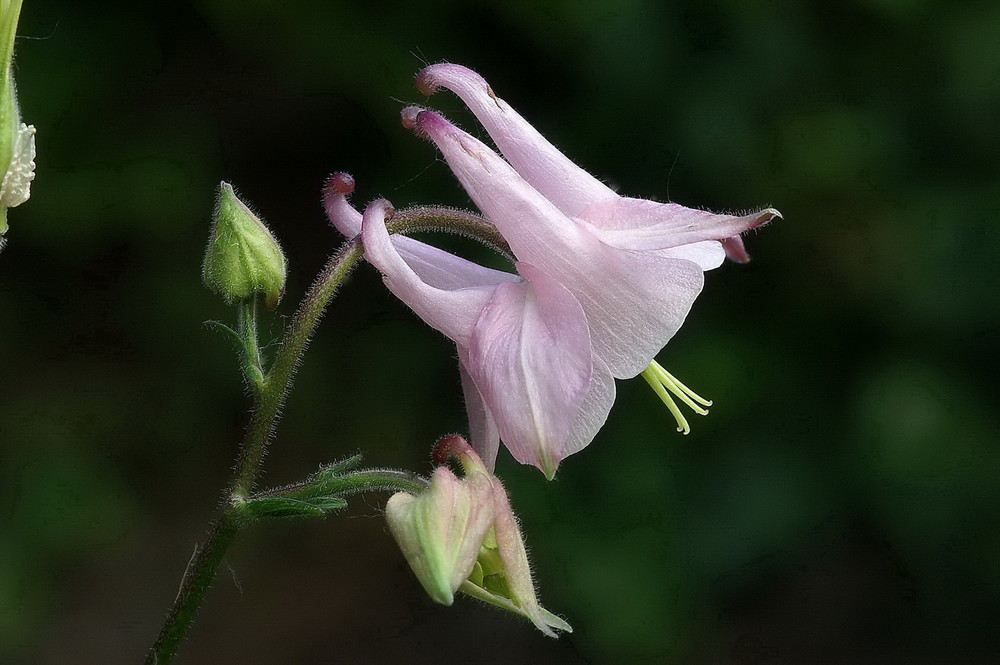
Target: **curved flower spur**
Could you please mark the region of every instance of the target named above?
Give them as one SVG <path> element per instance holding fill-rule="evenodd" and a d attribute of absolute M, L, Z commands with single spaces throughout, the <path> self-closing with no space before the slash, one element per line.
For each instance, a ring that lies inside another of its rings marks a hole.
<path fill-rule="evenodd" d="M 434 112 L 411 107 L 403 110 L 403 123 L 434 142 L 473 201 L 506 238 L 516 258 L 538 266 L 567 287 L 580 302 L 586 314 L 596 356 L 604 360 L 615 378 L 630 378 L 641 373 L 676 417 L 679 431 L 687 433 L 690 427 L 671 397 L 671 393 L 699 414 L 710 404 L 674 378 L 653 359 L 679 328 L 703 285 L 703 272 L 719 266 L 727 254 L 736 261 L 749 260 L 738 235 L 781 216 L 773 207 L 743 216 L 723 215 L 650 200 L 622 197 L 571 161 L 493 92 L 485 80 L 473 71 L 459 65 L 441 64 L 425 68 L 416 77 L 416 86 L 427 95 L 444 86 L 458 95 L 476 115 L 507 160 Z"/>

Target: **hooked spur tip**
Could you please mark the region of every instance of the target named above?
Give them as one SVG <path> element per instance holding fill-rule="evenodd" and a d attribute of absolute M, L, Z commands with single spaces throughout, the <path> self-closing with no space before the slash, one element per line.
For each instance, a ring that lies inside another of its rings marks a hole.
<path fill-rule="evenodd" d="M 370 202 L 366 208 L 364 214 L 366 218 L 370 215 L 377 216 L 381 216 L 387 223 L 395 214 L 396 210 L 391 202 L 383 198 L 379 198 Z"/>
<path fill-rule="evenodd" d="M 433 65 L 420 70 L 415 77 L 414 83 L 417 90 L 426 96 L 430 96 L 436 91 L 439 86 L 434 76 L 435 66 Z"/>
<path fill-rule="evenodd" d="M 432 459 L 436 464 L 441 465 L 445 463 L 449 457 L 457 456 L 470 450 L 470 446 L 463 436 L 456 434 L 449 434 L 440 438 L 435 444 L 432 451 Z"/>
<path fill-rule="evenodd" d="M 441 87 L 445 87 L 455 92 L 464 89 L 473 89 L 477 87 L 489 88 L 485 80 L 478 73 L 464 66 L 445 62 L 428 66 L 421 70 L 415 77 L 415 87 L 423 94 L 429 96 L 435 92 Z"/>
<path fill-rule="evenodd" d="M 775 219 L 783 219 L 782 214 L 776 209 L 772 208 L 768 208 L 759 212 L 754 228 L 765 225 Z"/>
<path fill-rule="evenodd" d="M 343 195 L 345 196 L 352 193 L 355 189 L 355 180 L 350 174 L 342 172 L 331 174 L 326 181 L 324 188 L 324 197 Z"/>
<path fill-rule="evenodd" d="M 401 124 L 405 129 L 412 130 L 417 130 L 417 116 L 424 110 L 418 106 L 407 106 L 400 112 L 400 120 Z"/>

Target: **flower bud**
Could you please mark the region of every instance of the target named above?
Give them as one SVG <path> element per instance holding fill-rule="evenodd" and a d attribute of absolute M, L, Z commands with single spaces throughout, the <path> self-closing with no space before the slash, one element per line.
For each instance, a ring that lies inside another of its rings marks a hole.
<path fill-rule="evenodd" d="M 527 618 L 544 634 L 555 637 L 553 629 L 572 632 L 569 624 L 543 608 L 537 600 L 525 549 L 516 518 L 511 510 L 505 490 L 499 480 L 490 474 L 477 454 L 461 436 L 451 434 L 441 439 L 434 448 L 433 460 L 442 465 L 448 457 L 457 457 L 465 473 L 461 480 L 445 466 L 436 467 L 429 489 L 417 496 L 402 492 L 391 497 L 385 509 L 390 530 L 414 572 L 432 599 L 451 606 L 456 590 Z"/>
<path fill-rule="evenodd" d="M 3 175 L 0 184 L 0 236 L 7 231 L 7 209 L 24 203 L 30 197 L 30 184 L 34 177 L 35 128 L 22 122 L 11 68 L 14 42 L 21 5 L 21 0 L 0 0 L 0 171 Z"/>
<path fill-rule="evenodd" d="M 482 543 L 494 520 L 493 490 L 489 477 L 481 473 L 473 473 L 460 480 L 446 466 L 435 469 L 429 489 L 417 496 L 402 492 L 392 495 L 386 506 L 386 517 L 391 532 L 419 581 L 433 600 L 444 605 L 452 605 L 455 592 L 471 573 L 476 563 Z"/>
<path fill-rule="evenodd" d="M 229 304 L 236 304 L 258 293 L 264 294 L 264 306 L 271 310 L 278 302 L 284 290 L 286 275 L 286 260 L 278 243 L 268 228 L 237 196 L 229 183 L 221 182 L 213 220 L 213 224 L 203 265 L 203 281 L 210 290 L 219 294 Z"/>

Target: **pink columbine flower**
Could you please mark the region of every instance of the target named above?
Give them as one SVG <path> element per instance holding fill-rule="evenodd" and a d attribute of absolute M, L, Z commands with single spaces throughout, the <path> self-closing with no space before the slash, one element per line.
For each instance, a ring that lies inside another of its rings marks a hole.
<path fill-rule="evenodd" d="M 417 496 L 402 491 L 391 497 L 386 506 L 386 518 L 393 535 L 414 572 L 432 599 L 451 606 L 456 590 L 526 617 L 545 635 L 555 637 L 554 630 L 573 631 L 568 623 L 545 609 L 538 602 L 523 540 L 504 487 L 486 468 L 481 459 L 460 435 L 448 435 L 435 445 L 434 460 L 441 465 L 435 469 L 429 489 Z M 452 456 L 458 459 L 465 471 L 461 480 L 443 464 Z"/>
<path fill-rule="evenodd" d="M 367 259 L 383 273 L 386 286 L 421 318 L 456 343 L 473 441 L 489 468 L 493 469 L 500 438 L 518 461 L 536 466 L 551 480 L 561 460 L 588 445 L 606 418 L 615 397 L 614 381 L 604 362 L 594 356 L 584 309 L 570 291 L 544 271 L 527 262 L 517 262 L 517 274 L 489 269 L 415 240 L 388 234 L 384 225 L 392 207 L 384 200 L 373 201 L 360 216 L 345 198 L 354 186 L 348 175 L 338 174 L 329 179 L 324 203 L 330 220 L 346 235 L 355 235 L 360 228 Z"/>
<path fill-rule="evenodd" d="M 688 423 L 672 401 L 670 392 L 701 415 L 708 404 L 653 361 L 656 354 L 679 329 L 703 285 L 703 271 L 719 266 L 727 254 L 738 262 L 749 259 L 738 235 L 780 216 L 773 208 L 744 216 L 720 215 L 668 203 L 622 197 L 568 159 L 500 98 L 478 74 L 458 65 L 442 64 L 426 68 L 417 75 L 417 87 L 429 95 L 438 87 L 448 87 L 461 97 L 481 121 L 508 161 L 434 112 L 409 107 L 402 112 L 403 124 L 434 141 L 474 202 L 504 235 L 516 257 L 546 271 L 575 295 L 586 313 L 595 355 L 606 362 L 613 376 L 624 379 L 642 374 L 675 415 L 679 431 L 689 432 Z"/>

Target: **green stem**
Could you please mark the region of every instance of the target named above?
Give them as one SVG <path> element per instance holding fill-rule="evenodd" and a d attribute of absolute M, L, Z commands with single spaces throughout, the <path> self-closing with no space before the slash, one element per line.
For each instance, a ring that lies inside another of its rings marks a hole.
<path fill-rule="evenodd" d="M 313 333 L 329 302 L 344 279 L 361 259 L 363 252 L 359 238 L 346 243 L 330 260 L 311 287 L 286 330 L 283 341 L 264 380 L 263 388 L 255 406 L 236 468 L 235 478 L 230 493 L 233 500 L 246 498 L 252 491 L 268 443 L 272 435 L 280 408 L 288 391 L 295 371 Z"/>
<path fill-rule="evenodd" d="M 241 525 L 237 504 L 249 494 L 255 482 L 282 403 L 291 383 L 295 369 L 321 316 L 339 286 L 363 255 L 359 239 L 348 242 L 332 257 L 311 287 L 286 330 L 283 342 L 255 398 L 254 408 L 238 460 L 227 507 L 205 542 L 198 546 L 184 574 L 179 591 L 168 617 L 147 656 L 146 665 L 165 665 L 170 662 L 184 638 L 230 544 Z M 245 315 L 241 324 L 241 336 L 246 340 Z"/>
<path fill-rule="evenodd" d="M 263 389 L 265 379 L 258 339 L 257 322 L 258 298 L 254 296 L 240 303 L 238 307 L 238 323 L 237 327 L 243 348 L 243 369 L 245 378 L 255 397 L 259 396 Z"/>
<path fill-rule="evenodd" d="M 227 550 L 240 526 L 239 520 L 228 510 L 219 521 L 215 523 L 206 541 L 197 546 L 189 563 L 173 606 L 153 646 L 148 653 L 145 661 L 145 665 L 165 665 L 171 661 L 184 638 L 205 594 L 212 582 Z"/>
<path fill-rule="evenodd" d="M 329 261 L 308 291 L 289 325 L 269 370 L 259 381 L 250 381 L 255 388 L 252 414 L 237 462 L 234 477 L 222 515 L 205 542 L 198 546 L 185 572 L 177 597 L 165 623 L 146 660 L 147 665 L 167 665 L 183 640 L 235 534 L 247 521 L 241 518 L 241 506 L 253 491 L 267 447 L 273 433 L 281 406 L 288 392 L 296 369 L 316 327 L 339 286 L 364 255 L 360 237 L 346 242 Z M 413 208 L 396 213 L 388 225 L 390 233 L 404 233 L 422 230 L 444 230 L 474 237 L 510 256 L 509 248 L 490 223 L 479 216 L 461 211 L 441 208 Z M 399 489 L 416 493 L 424 488 L 424 481 L 406 472 L 383 469 L 372 469 L 345 474 L 343 492 L 350 493 Z M 256 329 L 256 310 L 245 307 L 240 310 L 239 335 L 246 348 L 246 367 L 261 367 Z"/>
<path fill-rule="evenodd" d="M 507 242 L 492 223 L 481 216 L 468 211 L 440 206 L 416 206 L 394 211 L 387 221 L 387 229 L 390 234 L 398 233 L 406 235 L 427 231 L 451 233 L 476 240 L 502 254 L 513 263 L 516 260 Z"/>
<path fill-rule="evenodd" d="M 306 500 L 318 496 L 335 495 L 341 497 L 367 492 L 381 491 L 386 492 L 396 492 L 401 491 L 416 494 L 423 492 L 428 486 L 427 479 L 417 474 L 402 470 L 380 468 L 382 469 L 364 469 L 342 474 L 329 475 L 318 474 L 302 482 L 257 492 L 250 499 L 269 497 L 281 497 Z"/>

